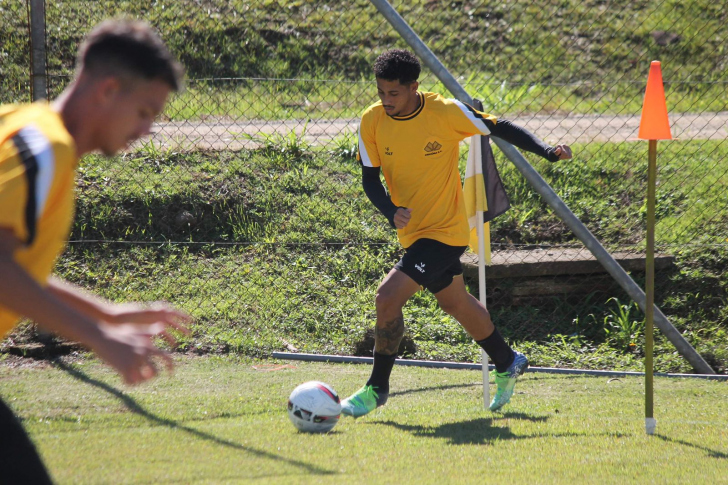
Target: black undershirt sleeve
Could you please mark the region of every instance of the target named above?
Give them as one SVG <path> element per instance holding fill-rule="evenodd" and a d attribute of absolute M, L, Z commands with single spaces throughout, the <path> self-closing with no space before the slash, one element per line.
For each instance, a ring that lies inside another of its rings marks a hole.
<path fill-rule="evenodd" d="M 362 183 L 365 194 L 373 204 L 387 219 L 392 227 L 395 227 L 393 219 L 398 207 L 394 205 L 381 182 L 380 175 L 380 167 L 370 167 L 362 166 Z"/>
<path fill-rule="evenodd" d="M 486 119 L 485 122 L 491 132 L 491 135 L 500 138 L 509 143 L 521 149 L 538 155 L 552 162 L 558 161 L 558 157 L 555 153 L 555 147 L 552 147 L 527 130 L 506 120 L 499 119 L 496 123 Z"/>

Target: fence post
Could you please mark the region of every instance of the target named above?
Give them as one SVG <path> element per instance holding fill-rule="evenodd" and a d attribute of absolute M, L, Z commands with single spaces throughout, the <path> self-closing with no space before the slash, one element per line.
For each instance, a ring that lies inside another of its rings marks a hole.
<path fill-rule="evenodd" d="M 47 98 L 46 54 L 46 34 L 45 0 L 29 0 L 30 6 L 30 36 L 31 58 L 31 88 L 32 102 Z"/>
<path fill-rule="evenodd" d="M 571 229 L 609 273 L 640 307 L 644 312 L 646 307 L 646 296 L 644 292 L 565 204 L 549 185 L 514 146 L 496 137 L 491 136 L 493 141 L 552 209 L 557 216 Z M 472 98 L 406 22 L 386 0 L 369 0 L 380 12 L 455 97 L 469 104 L 474 103 Z M 687 341 L 660 310 L 653 305 L 655 323 L 681 354 L 700 374 L 714 374 L 714 370 Z"/>

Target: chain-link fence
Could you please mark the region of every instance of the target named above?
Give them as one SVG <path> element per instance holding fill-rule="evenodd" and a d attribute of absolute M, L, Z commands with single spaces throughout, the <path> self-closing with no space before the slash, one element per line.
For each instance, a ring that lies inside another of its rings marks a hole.
<path fill-rule="evenodd" d="M 360 350 L 374 318 L 373 299 L 378 282 L 402 253 L 394 235 L 362 194 L 355 157 L 358 114 L 376 99 L 370 65 L 384 49 L 407 46 L 369 2 L 291 1 L 265 2 L 191 0 L 180 2 L 47 1 L 46 39 L 49 98 L 57 95 L 70 82 L 76 48 L 87 31 L 101 19 L 123 15 L 146 20 L 156 27 L 188 70 L 187 90 L 172 99 L 150 137 L 116 159 L 85 158 L 80 167 L 79 206 L 70 248 L 58 271 L 113 299 L 167 299 L 189 310 L 197 319 L 196 334 L 184 344 L 190 349 L 226 349 L 258 355 L 285 348 L 343 354 Z M 486 110 L 529 129 L 550 144 L 571 143 L 576 159 L 554 165 L 529 155 L 529 159 L 573 211 L 643 285 L 647 144 L 635 141 L 648 66 L 652 59 L 661 59 L 674 140 L 659 144 L 657 304 L 718 372 L 728 363 L 726 312 L 726 201 L 726 93 L 725 9 L 718 2 L 538 1 L 500 2 L 392 2 L 394 6 L 472 95 L 482 100 Z M 643 315 L 500 153 L 495 153 L 513 208 L 491 225 L 495 264 L 488 270 L 488 305 L 503 334 L 534 355 L 536 364 L 609 368 L 629 366 L 640 360 Z M 423 358 L 477 359 L 477 349 L 452 320 L 443 317 L 431 296 L 420 294 L 408 306 L 404 315 L 418 348 L 411 353 Z M 26 2 L 3 3 L 2 11 L 2 102 L 29 99 L 29 61 L 20 55 L 28 28 Z M 657 370 L 690 370 L 668 343 L 658 340 Z M 420 88 L 449 94 L 431 73 L 424 71 Z"/>

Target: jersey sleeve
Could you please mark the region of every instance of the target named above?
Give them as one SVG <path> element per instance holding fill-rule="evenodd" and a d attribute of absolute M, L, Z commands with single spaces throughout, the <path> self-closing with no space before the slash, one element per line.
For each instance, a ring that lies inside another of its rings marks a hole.
<path fill-rule="evenodd" d="M 474 135 L 488 135 L 491 133 L 486 121 L 495 124 L 498 118 L 493 115 L 479 111 L 468 105 L 452 98 L 452 104 L 449 106 L 448 115 L 452 129 L 464 139 Z"/>
<path fill-rule="evenodd" d="M 364 167 L 381 167 L 381 162 L 376 144 L 375 123 L 371 111 L 368 111 L 363 114 L 359 127 L 358 134 L 358 151 L 357 158 Z"/>
<path fill-rule="evenodd" d="M 0 143 L 0 228 L 11 230 L 19 240 L 27 245 L 31 245 L 35 237 L 36 224 L 42 213 L 49 194 L 54 173 L 54 158 L 50 143 L 41 132 L 29 125 Z"/>

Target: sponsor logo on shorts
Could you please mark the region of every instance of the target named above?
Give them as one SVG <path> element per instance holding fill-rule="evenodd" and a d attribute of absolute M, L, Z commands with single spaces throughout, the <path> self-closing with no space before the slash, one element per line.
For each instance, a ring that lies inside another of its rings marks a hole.
<path fill-rule="evenodd" d="M 421 272 L 422 273 L 426 272 L 425 271 L 425 263 L 418 263 L 420 264 L 415 264 L 415 268 Z"/>

